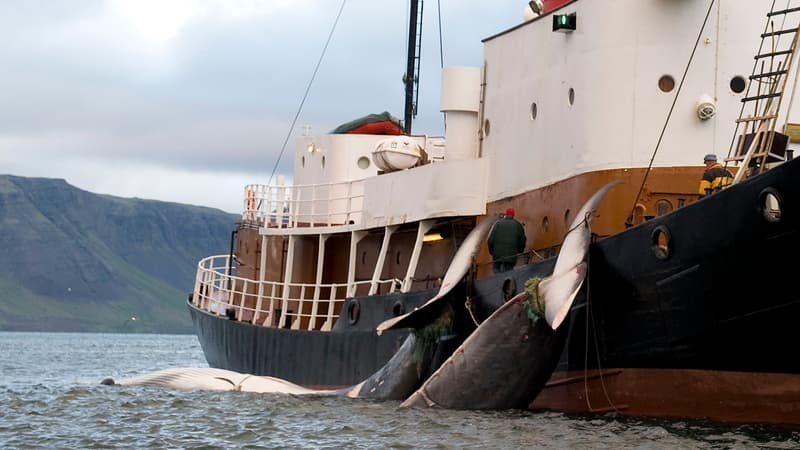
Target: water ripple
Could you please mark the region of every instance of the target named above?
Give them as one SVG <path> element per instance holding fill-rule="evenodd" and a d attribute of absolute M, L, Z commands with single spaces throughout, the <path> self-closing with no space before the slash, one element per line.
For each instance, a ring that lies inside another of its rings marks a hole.
<path fill-rule="evenodd" d="M 99 386 L 98 381 L 107 376 L 126 377 L 171 367 L 203 367 L 205 363 L 195 337 L 189 336 L 0 333 L 0 354 L 7 355 L 0 374 L 0 448 L 99 448 L 228 448 L 411 449 L 554 448 L 641 449 L 716 449 L 761 448 L 788 449 L 800 447 L 799 432 L 760 426 L 727 426 L 699 421 L 659 420 L 610 415 L 596 417 L 521 411 L 491 412 L 399 409 L 399 402 L 359 401 L 335 397 L 298 397 L 231 392 L 174 391 L 143 387 Z"/>

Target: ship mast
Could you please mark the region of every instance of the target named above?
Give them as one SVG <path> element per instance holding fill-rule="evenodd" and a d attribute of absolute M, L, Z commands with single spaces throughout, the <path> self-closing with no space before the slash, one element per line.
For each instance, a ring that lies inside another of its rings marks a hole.
<path fill-rule="evenodd" d="M 405 87 L 404 132 L 411 135 L 412 124 L 412 120 L 417 114 L 418 92 L 421 47 L 423 0 L 410 0 L 410 8 L 408 34 L 407 67 L 403 80 Z"/>

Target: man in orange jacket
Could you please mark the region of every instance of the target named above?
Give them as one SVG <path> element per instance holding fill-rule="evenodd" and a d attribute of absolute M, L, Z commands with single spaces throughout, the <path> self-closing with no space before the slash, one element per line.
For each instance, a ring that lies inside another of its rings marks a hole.
<path fill-rule="evenodd" d="M 707 154 L 704 158 L 706 169 L 701 179 L 698 191 L 701 197 L 711 193 L 715 190 L 724 188 L 731 184 L 733 180 L 733 176 L 730 172 L 717 162 L 717 157 L 713 154 Z"/>

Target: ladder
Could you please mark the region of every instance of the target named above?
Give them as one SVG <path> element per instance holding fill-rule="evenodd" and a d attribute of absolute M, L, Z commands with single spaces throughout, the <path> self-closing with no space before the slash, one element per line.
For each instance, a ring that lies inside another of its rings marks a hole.
<path fill-rule="evenodd" d="M 766 17 L 766 23 L 759 48 L 744 98 L 741 99 L 742 105 L 734 136 L 738 135 L 739 139 L 734 138 L 726 161 L 741 165 L 732 183 L 737 183 L 749 172 L 754 174 L 767 169 L 766 163 L 785 160 L 782 150 L 772 152 L 773 148 L 782 146 L 785 151 L 786 136 L 779 133 L 777 142 L 775 129 L 784 93 L 800 35 L 800 7 L 788 7 L 776 10 L 774 0 L 772 6 Z"/>

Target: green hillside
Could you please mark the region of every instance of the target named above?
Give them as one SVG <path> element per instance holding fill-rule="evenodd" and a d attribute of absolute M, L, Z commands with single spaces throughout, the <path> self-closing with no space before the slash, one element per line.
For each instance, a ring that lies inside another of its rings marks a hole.
<path fill-rule="evenodd" d="M 214 209 L 173 203 L 99 195 L 78 189 L 59 179 L 27 178 L 0 174 L 0 330 L 191 333 L 192 329 L 185 301 L 192 288 L 197 261 L 205 256 L 228 253 L 230 235 L 238 216 Z"/>

